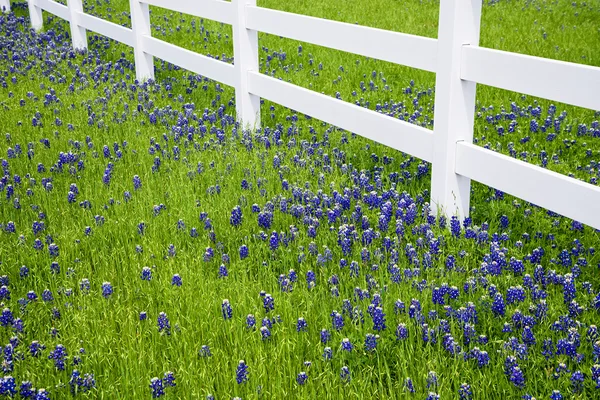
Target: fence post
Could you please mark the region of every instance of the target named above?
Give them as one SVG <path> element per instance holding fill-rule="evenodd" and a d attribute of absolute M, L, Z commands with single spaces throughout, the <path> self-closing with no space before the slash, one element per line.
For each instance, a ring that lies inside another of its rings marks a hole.
<path fill-rule="evenodd" d="M 9 13 L 11 9 L 10 4 L 10 0 L 0 0 L 0 11 L 4 12 Z"/>
<path fill-rule="evenodd" d="M 143 35 L 151 35 L 151 27 L 150 22 L 149 7 L 147 3 L 143 3 L 138 0 L 130 0 L 130 5 L 132 28 L 135 37 L 134 52 L 134 57 L 136 72 L 136 79 L 141 82 L 148 79 L 154 79 L 154 64 L 153 55 L 143 52 L 142 39 Z"/>
<path fill-rule="evenodd" d="M 31 26 L 37 31 L 41 30 L 43 27 L 42 9 L 36 5 L 36 0 L 27 0 L 28 4 Z"/>
<path fill-rule="evenodd" d="M 246 14 L 245 10 L 246 6 L 256 6 L 256 0 L 232 0 L 235 16 L 233 23 L 234 63 L 236 78 L 235 92 L 237 120 L 241 123 L 244 128 L 257 128 L 260 124 L 260 97 L 248 93 L 248 71 L 259 71 L 258 52 L 258 31 L 246 29 Z"/>
<path fill-rule="evenodd" d="M 82 0 L 68 0 L 67 4 L 70 12 L 70 28 L 72 40 L 73 48 L 78 50 L 82 50 L 87 49 L 87 34 L 86 30 L 83 26 L 79 25 L 79 17 L 78 13 L 83 13 Z"/>
<path fill-rule="evenodd" d="M 434 151 L 432 165 L 431 199 L 433 210 L 444 214 L 448 217 L 456 215 L 463 219 L 469 215 L 470 191 L 470 179 L 455 174 L 456 143 L 460 141 L 472 142 L 473 136 L 476 84 L 461 80 L 460 75 L 462 45 L 478 45 L 479 40 L 482 0 L 442 0 L 440 6 L 438 41 L 438 64 L 436 75 L 434 119 Z"/>

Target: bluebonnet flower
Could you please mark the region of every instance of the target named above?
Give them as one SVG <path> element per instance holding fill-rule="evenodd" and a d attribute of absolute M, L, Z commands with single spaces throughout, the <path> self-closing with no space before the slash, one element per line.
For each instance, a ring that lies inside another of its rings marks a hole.
<path fill-rule="evenodd" d="M 342 350 L 344 350 L 350 352 L 353 350 L 353 346 L 349 339 L 348 338 L 344 338 L 342 341 L 341 346 Z"/>
<path fill-rule="evenodd" d="M 62 344 L 58 344 L 52 352 L 51 350 L 50 356 L 49 354 L 48 359 L 53 359 L 54 361 L 55 366 L 58 370 L 63 371 L 65 368 L 65 360 L 68 355 L 66 349 Z"/>
<path fill-rule="evenodd" d="M 271 333 L 269 327 L 265 326 L 260 327 L 260 331 L 262 338 L 263 341 L 268 339 L 271 337 Z"/>
<path fill-rule="evenodd" d="M 248 374 L 249 376 L 248 368 L 246 364 L 243 360 L 240 360 L 236 371 L 236 380 L 238 384 L 241 384 L 248 381 L 249 379 Z"/>
<path fill-rule="evenodd" d="M 141 189 L 142 185 L 142 183 L 140 178 L 138 175 L 134 175 L 133 180 L 134 190 L 138 190 Z"/>
<path fill-rule="evenodd" d="M 242 210 L 240 206 L 235 206 L 232 211 L 231 213 L 230 220 L 230 224 L 235 227 L 241 225 L 243 216 L 242 214 Z"/>
<path fill-rule="evenodd" d="M 6 285 L 2 285 L 0 288 L 0 300 L 5 300 L 3 299 L 10 300 L 11 296 L 11 295 L 10 291 Z"/>
<path fill-rule="evenodd" d="M 82 278 L 80 282 L 80 291 L 85 294 L 87 294 L 89 291 L 91 287 L 89 280 L 90 279 L 84 278 Z"/>
<path fill-rule="evenodd" d="M 447 334 L 443 336 L 442 340 L 442 344 L 445 350 L 447 351 L 453 356 L 457 355 L 461 350 L 461 348 L 455 340 L 450 334 Z"/>
<path fill-rule="evenodd" d="M 212 354 L 209 346 L 207 345 L 203 345 L 199 351 L 199 356 L 202 357 L 212 357 Z M 165 377 L 166 379 L 166 375 L 165 373 Z M 174 386 L 176 385 L 171 385 Z"/>
<path fill-rule="evenodd" d="M 374 335 L 370 333 L 366 333 L 365 344 L 365 350 L 368 351 L 372 351 L 376 349 L 377 343 L 378 338 L 379 340 L 379 335 Z"/>
<path fill-rule="evenodd" d="M 254 329 L 256 324 L 256 320 L 253 314 L 248 314 L 246 318 L 246 322 L 247 328 L 252 329 Z"/>
<path fill-rule="evenodd" d="M 405 324 L 401 323 L 397 326 L 396 331 L 396 336 L 397 340 L 403 340 L 408 338 L 408 330 Z"/>
<path fill-rule="evenodd" d="M 565 277 L 565 279 L 563 285 L 563 295 L 564 303 L 567 304 L 571 303 L 575 298 L 576 296 L 576 290 L 575 285 L 573 279 L 570 278 L 572 277 Z M 566 274 L 569 275 L 571 274 Z"/>
<path fill-rule="evenodd" d="M 579 370 L 573 372 L 570 378 L 571 384 L 574 392 L 579 392 L 583 390 L 583 383 L 585 378 L 584 374 L 580 371 Z"/>
<path fill-rule="evenodd" d="M 48 246 L 49 255 L 52 257 L 58 257 L 59 253 L 59 246 L 54 243 L 50 243 Z"/>
<path fill-rule="evenodd" d="M 50 397 L 47 390 L 43 388 L 39 389 L 35 397 L 35 400 L 50 400 Z"/>
<path fill-rule="evenodd" d="M 38 357 L 45 348 L 45 346 L 44 345 L 39 343 L 39 341 L 33 340 L 29 347 L 29 351 L 32 357 Z"/>
<path fill-rule="evenodd" d="M 426 400 L 439 400 L 440 398 L 439 394 L 433 392 L 429 392 L 427 398 L 426 396 Z"/>
<path fill-rule="evenodd" d="M 372 317 L 374 325 L 374 330 L 379 331 L 385 330 L 386 328 L 385 314 L 383 313 L 383 309 L 380 307 L 376 307 L 374 311 L 373 312 Z"/>
<path fill-rule="evenodd" d="M 164 373 L 163 382 L 165 387 L 174 387 L 176 386 L 174 373 L 171 371 L 169 371 Z"/>
<path fill-rule="evenodd" d="M 34 399 L 36 394 L 35 388 L 33 388 L 33 384 L 29 381 L 23 381 L 20 386 L 19 389 L 19 395 L 24 399 Z"/>
<path fill-rule="evenodd" d="M 303 317 L 299 317 L 297 321 L 296 328 L 297 332 L 306 331 L 307 331 L 308 327 L 308 326 L 304 318 Z"/>
<path fill-rule="evenodd" d="M 13 314 L 11 310 L 9 308 L 5 308 L 1 311 L 3 312 L 0 314 L 0 326 L 4 327 L 12 325 L 15 319 Z"/>
<path fill-rule="evenodd" d="M 139 313 L 139 320 L 142 321 L 146 320 L 147 318 L 147 312 L 143 311 Z"/>
<path fill-rule="evenodd" d="M 522 337 L 523 343 L 524 343 L 529 346 L 535 345 L 536 341 L 534 334 L 529 326 L 525 326 L 523 331 L 522 333 Z"/>
<path fill-rule="evenodd" d="M 102 285 L 102 295 L 106 298 L 110 297 L 110 296 L 113 292 L 113 288 L 110 282 L 104 282 Z"/>
<path fill-rule="evenodd" d="M 182 279 L 179 274 L 174 274 L 172 277 L 171 282 L 172 286 L 176 286 L 178 287 L 182 286 Z"/>
<path fill-rule="evenodd" d="M 232 318 L 232 308 L 230 303 L 228 299 L 224 299 L 221 307 L 223 318 L 227 320 Z"/>
<path fill-rule="evenodd" d="M 263 301 L 263 306 L 265 310 L 267 313 L 274 309 L 274 300 L 272 296 L 266 292 L 263 296 L 261 292 L 261 296 Z"/>
<path fill-rule="evenodd" d="M 320 333 L 321 343 L 325 344 L 329 342 L 331 339 L 331 333 L 326 329 L 322 329 Z"/>
<path fill-rule="evenodd" d="M 414 385 L 411 378 L 407 377 L 404 382 L 404 391 L 408 391 L 410 393 L 415 393 L 415 390 Z"/>
<path fill-rule="evenodd" d="M 163 332 L 163 331 L 168 335 L 172 334 L 171 333 L 171 327 L 170 322 L 165 312 L 160 312 L 157 321 L 158 330 L 159 332 Z"/>
<path fill-rule="evenodd" d="M 309 288 L 310 289 L 314 287 L 316 283 L 316 278 L 315 274 L 312 270 L 308 270 L 306 274 L 306 278 L 307 284 Z"/>
<path fill-rule="evenodd" d="M 219 267 L 218 272 L 218 277 L 220 278 L 224 278 L 228 276 L 228 272 L 227 267 L 223 264 L 222 263 Z"/>
<path fill-rule="evenodd" d="M 333 356 L 333 353 L 331 347 L 325 347 L 324 350 L 323 355 L 323 359 L 326 361 L 331 360 Z"/>
<path fill-rule="evenodd" d="M 497 316 L 504 316 L 505 314 L 506 307 L 504 301 L 504 299 L 501 293 L 497 292 L 495 295 L 494 300 L 492 304 L 492 312 Z"/>
<path fill-rule="evenodd" d="M 516 387 L 520 388 L 524 388 L 525 386 L 525 380 L 524 375 L 522 371 L 519 367 L 520 366 L 515 366 L 511 369 L 509 379 Z"/>
<path fill-rule="evenodd" d="M 152 272 L 150 268 L 146 266 L 144 267 L 143 268 L 141 274 L 141 279 L 147 281 L 151 281 L 152 277 Z"/>
<path fill-rule="evenodd" d="M 269 211 L 263 211 L 258 214 L 258 225 L 262 228 L 266 229 L 270 229 L 273 219 L 273 215 L 274 214 Z"/>
<path fill-rule="evenodd" d="M 394 310 L 395 314 L 404 313 L 406 312 L 406 308 L 404 303 L 399 299 L 397 299 L 394 304 Z"/>
<path fill-rule="evenodd" d="M 307 379 L 308 379 L 308 376 L 306 372 L 300 372 L 297 376 L 296 380 L 299 385 L 303 385 L 305 384 Z"/>
<path fill-rule="evenodd" d="M 334 330 L 338 330 L 339 331 L 344 327 L 344 323 L 343 316 L 339 313 L 337 311 L 333 311 L 330 316 L 332 317 L 332 326 Z"/>
<path fill-rule="evenodd" d="M 249 250 L 247 246 L 245 245 L 241 245 L 239 249 L 239 250 L 240 259 L 245 259 L 249 254 Z"/>
<path fill-rule="evenodd" d="M 438 379 L 437 375 L 434 371 L 430 371 L 427 376 L 427 388 L 434 387 L 434 388 L 437 387 L 438 383 Z"/>
<path fill-rule="evenodd" d="M 351 376 L 349 368 L 346 366 L 344 366 L 341 368 L 340 377 L 343 383 L 349 383 L 351 380 Z"/>
<path fill-rule="evenodd" d="M 0 395 L 13 398 L 12 397 L 17 394 L 15 378 L 11 376 L 3 376 L 5 377 L 0 377 Z"/>
<path fill-rule="evenodd" d="M 163 380 L 158 378 L 159 377 L 155 377 L 151 379 L 149 387 L 152 389 L 152 396 L 153 398 L 157 398 L 161 397 L 166 394 L 165 393 L 164 389 Z"/>
<path fill-rule="evenodd" d="M 554 389 L 550 396 L 550 399 L 553 400 L 563 400 L 563 397 L 560 391 Z"/>

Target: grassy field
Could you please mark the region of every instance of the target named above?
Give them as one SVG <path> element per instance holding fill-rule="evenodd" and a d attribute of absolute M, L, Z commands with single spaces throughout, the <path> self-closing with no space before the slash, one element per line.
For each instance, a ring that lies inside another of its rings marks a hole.
<path fill-rule="evenodd" d="M 30 30 L 26 4 L 13 2 L 13 15 L 0 17 L 0 157 L 3 173 L 0 182 L 0 398 L 171 398 L 379 398 L 460 399 L 533 398 L 596 399 L 600 385 L 600 338 L 596 326 L 600 310 L 600 234 L 596 230 L 480 184 L 473 184 L 471 220 L 449 221 L 429 216 L 430 164 L 265 101 L 262 130 L 247 133 L 236 126 L 232 89 L 156 60 L 156 82 L 136 84 L 132 49 L 90 32 L 88 53 L 71 50 L 68 24 L 45 13 L 45 30 L 37 35 Z M 426 126 L 433 127 L 434 74 L 267 35 L 260 35 L 261 72 Z M 594 184 L 600 179 L 600 115 L 596 112 L 479 86 L 475 142 Z M 481 46 L 600 66 L 600 1 L 498 1 L 484 2 Z M 261 6 L 432 37 L 437 36 L 438 1 L 392 0 L 342 1 L 258 0 Z M 233 59 L 230 27 L 152 7 L 153 36 L 229 62 Z M 128 1 L 84 1 L 85 11 L 128 26 Z M 248 376 L 238 362 L 244 359 Z"/>

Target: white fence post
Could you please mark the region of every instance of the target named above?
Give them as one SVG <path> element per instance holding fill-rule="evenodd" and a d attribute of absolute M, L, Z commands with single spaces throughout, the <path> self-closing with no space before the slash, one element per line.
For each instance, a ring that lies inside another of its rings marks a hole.
<path fill-rule="evenodd" d="M 42 9 L 36 5 L 36 0 L 28 0 L 28 5 L 30 17 L 31 24 L 34 30 L 38 31 L 43 28 L 43 24 Z"/>
<path fill-rule="evenodd" d="M 148 79 L 154 79 L 154 63 L 153 56 L 143 51 L 142 38 L 145 35 L 151 35 L 151 30 L 149 10 L 148 4 L 140 2 L 139 0 L 130 0 L 130 4 L 132 28 L 135 37 L 134 52 L 134 56 L 137 80 L 141 82 Z"/>
<path fill-rule="evenodd" d="M 257 128 L 260 124 L 260 97 L 248 93 L 248 71 L 259 71 L 258 54 L 258 31 L 246 29 L 246 6 L 256 6 L 256 0 L 231 0 L 236 16 L 233 21 L 234 63 L 236 78 L 235 94 L 237 119 L 244 127 Z"/>
<path fill-rule="evenodd" d="M 0 0 L 0 11 L 8 13 L 9 11 L 10 13 L 10 0 Z"/>
<path fill-rule="evenodd" d="M 82 0 L 68 0 L 67 4 L 70 12 L 70 28 L 72 40 L 73 48 L 78 50 L 82 50 L 87 49 L 87 33 L 85 28 L 79 24 L 80 19 L 78 13 L 83 13 Z"/>
<path fill-rule="evenodd" d="M 461 80 L 460 75 L 462 45 L 478 45 L 479 40 L 482 0 L 442 0 L 440 6 L 438 41 L 438 67 L 436 73 L 434 121 L 434 151 L 432 163 L 431 200 L 435 211 L 439 211 L 449 217 L 458 214 L 459 218 L 466 218 L 469 214 L 470 192 L 470 179 L 455 174 L 456 150 L 456 143 L 460 141 L 471 143 L 473 138 L 476 83 Z"/>

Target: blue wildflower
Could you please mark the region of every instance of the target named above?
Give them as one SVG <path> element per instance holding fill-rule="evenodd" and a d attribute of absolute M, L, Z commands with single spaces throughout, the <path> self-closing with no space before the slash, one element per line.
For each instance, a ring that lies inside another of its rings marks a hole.
<path fill-rule="evenodd" d="M 248 369 L 248 368 L 246 364 L 243 360 L 240 360 L 236 371 L 236 380 L 238 384 L 241 384 L 248 381 L 249 379 L 248 374 L 249 376 Z"/>
<path fill-rule="evenodd" d="M 305 384 L 307 379 L 308 379 L 308 376 L 306 372 L 300 372 L 297 376 L 296 380 L 299 385 L 303 385 Z"/>
<path fill-rule="evenodd" d="M 221 307 L 223 317 L 225 320 L 233 318 L 232 317 L 232 308 L 230 303 L 228 299 L 224 299 Z"/>
<path fill-rule="evenodd" d="M 163 331 L 168 335 L 172 334 L 171 333 L 171 327 L 170 322 L 166 313 L 164 312 L 160 312 L 157 321 L 158 330 L 159 332 L 163 332 Z"/>

